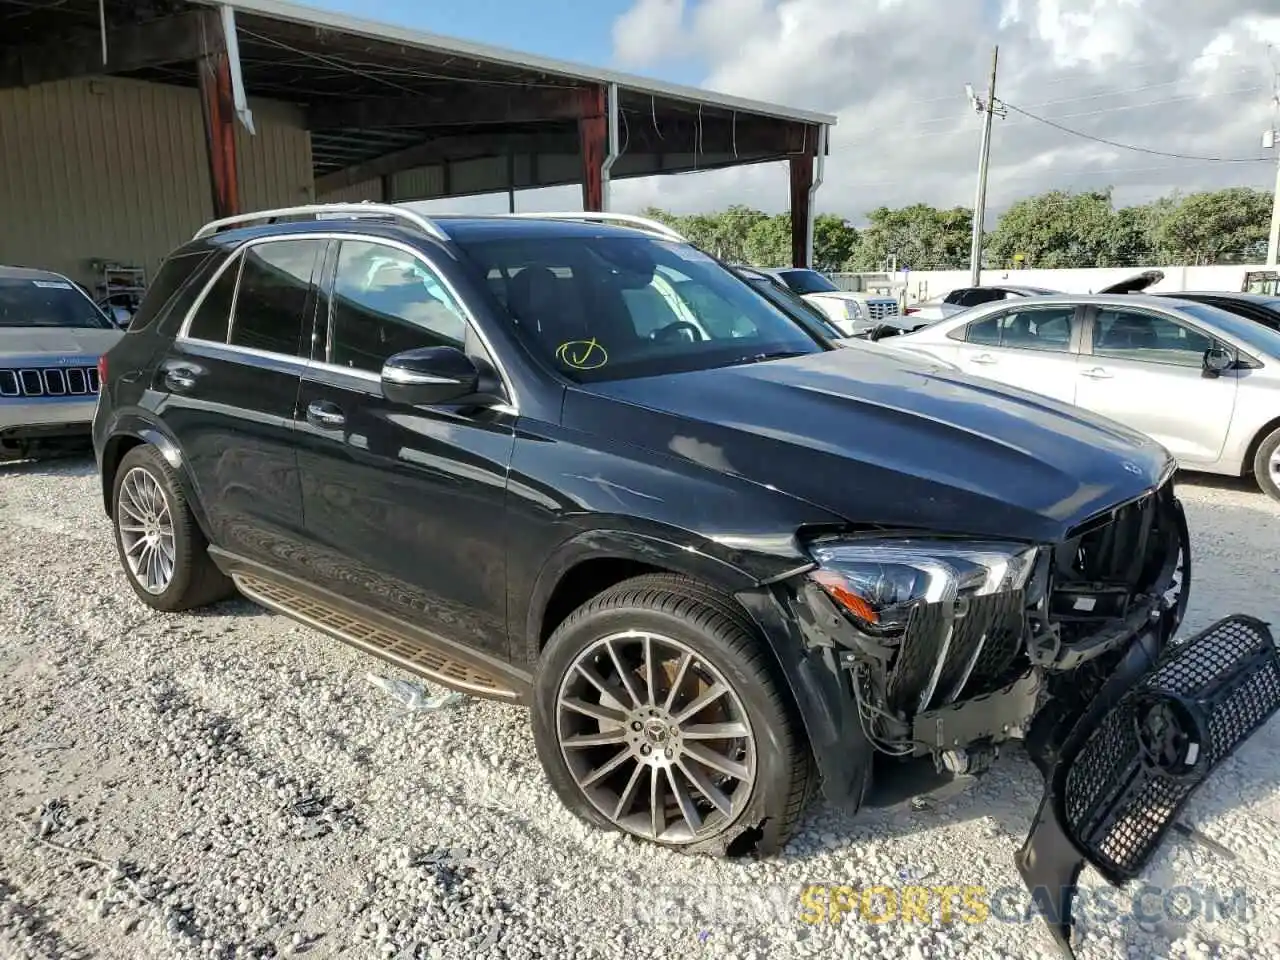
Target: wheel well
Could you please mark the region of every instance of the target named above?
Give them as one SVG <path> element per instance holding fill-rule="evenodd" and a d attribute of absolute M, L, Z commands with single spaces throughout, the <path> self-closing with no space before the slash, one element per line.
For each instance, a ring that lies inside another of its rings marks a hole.
<path fill-rule="evenodd" d="M 1253 474 L 1253 462 L 1259 448 L 1266 437 L 1280 426 L 1280 417 L 1277 417 L 1262 427 L 1252 440 L 1246 452 L 1242 466 L 1242 476 L 1248 476 Z"/>
<path fill-rule="evenodd" d="M 108 440 L 104 449 L 101 468 L 104 507 L 109 517 L 113 515 L 112 493 L 116 472 L 120 463 L 128 451 L 145 443 L 141 438 L 129 435 L 119 435 Z"/>
<path fill-rule="evenodd" d="M 596 595 L 623 581 L 646 574 L 672 572 L 660 567 L 623 558 L 599 558 L 582 562 L 569 569 L 558 582 L 544 609 L 538 640 L 538 650 L 542 649 L 553 632 L 573 611 Z"/>

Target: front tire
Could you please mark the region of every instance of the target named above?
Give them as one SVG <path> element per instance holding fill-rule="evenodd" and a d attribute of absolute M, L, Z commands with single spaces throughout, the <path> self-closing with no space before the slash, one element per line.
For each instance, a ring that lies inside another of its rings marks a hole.
<path fill-rule="evenodd" d="M 142 445 L 129 450 L 121 460 L 114 479 L 112 495 L 112 519 L 118 555 L 129 584 L 140 600 L 155 610 L 176 612 L 206 605 L 231 595 L 234 588 L 208 555 L 206 541 L 190 509 L 178 475 L 154 446 Z"/>
<path fill-rule="evenodd" d="M 741 612 L 717 593 L 684 577 L 651 574 L 629 580 L 600 594 L 571 614 L 552 634 L 535 675 L 533 718 L 535 741 L 542 764 L 561 801 L 584 821 L 688 852 L 729 855 L 751 851 L 767 856 L 785 845 L 803 810 L 814 771 L 809 748 L 786 692 L 775 676 L 769 653 Z"/>
<path fill-rule="evenodd" d="M 1260 487 L 1267 495 L 1276 500 L 1280 500 L 1280 427 L 1270 433 L 1260 444 L 1256 453 L 1253 466 L 1255 477 Z"/>

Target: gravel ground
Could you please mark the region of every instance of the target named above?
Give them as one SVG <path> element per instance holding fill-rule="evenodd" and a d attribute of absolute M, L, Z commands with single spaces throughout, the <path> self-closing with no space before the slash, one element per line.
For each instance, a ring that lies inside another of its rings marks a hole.
<path fill-rule="evenodd" d="M 0 468 L 0 957 L 620 957 L 1041 956 L 1057 956 L 1039 922 L 1019 923 L 1011 900 L 981 923 L 959 907 L 947 924 L 931 900 L 932 923 L 900 914 L 876 924 L 893 901 L 877 895 L 870 914 L 814 923 L 799 897 L 803 885 L 967 887 L 1022 892 L 1011 858 L 1033 815 L 1040 782 L 1020 750 L 1012 750 L 971 789 L 926 809 L 869 810 L 852 821 L 816 804 L 784 856 L 765 863 L 688 858 L 584 827 L 560 806 L 540 772 L 524 711 L 470 699 L 437 710 L 411 712 L 367 679 L 370 671 L 394 677 L 380 662 L 239 600 L 193 616 L 151 613 L 131 596 L 115 558 L 90 463 Z M 1085 905 L 1080 957 L 1280 957 L 1280 723 L 1274 722 L 1220 768 L 1183 815 L 1202 837 L 1173 835 L 1142 878 L 1150 887 L 1132 910 L 1141 883 Z M 1280 507 L 1238 483 L 1186 480 L 1182 487 L 1193 531 L 1196 564 L 1189 631 L 1239 609 L 1280 623 Z M 1091 870 L 1081 880 L 1094 891 L 1110 890 Z M 1215 891 L 1223 910 L 1206 911 Z"/>

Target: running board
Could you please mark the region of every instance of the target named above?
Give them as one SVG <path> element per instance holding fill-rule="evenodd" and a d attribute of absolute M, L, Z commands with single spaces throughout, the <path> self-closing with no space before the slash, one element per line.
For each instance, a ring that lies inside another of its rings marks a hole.
<path fill-rule="evenodd" d="M 524 698 L 503 679 L 470 663 L 448 655 L 418 639 L 369 619 L 360 619 L 333 603 L 291 587 L 275 579 L 269 579 L 239 570 L 230 574 L 236 586 L 248 599 L 348 644 L 442 685 L 472 695 L 511 702 L 523 702 Z"/>

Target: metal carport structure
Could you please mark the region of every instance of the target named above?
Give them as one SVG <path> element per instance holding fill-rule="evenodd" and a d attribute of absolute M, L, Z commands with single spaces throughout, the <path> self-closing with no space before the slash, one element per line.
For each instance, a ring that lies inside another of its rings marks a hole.
<path fill-rule="evenodd" d="M 236 139 L 254 135 L 252 101 L 274 101 L 298 107 L 309 138 L 313 199 L 399 202 L 581 183 L 583 210 L 607 210 L 610 180 L 787 160 L 789 166 L 794 263 L 811 262 L 812 206 L 834 117 L 562 62 L 346 16 L 277 0 L 236 0 L 223 4 L 200 0 L 0 0 L 0 91 L 92 76 L 110 76 L 199 90 L 213 215 L 228 216 L 244 208 Z"/>

